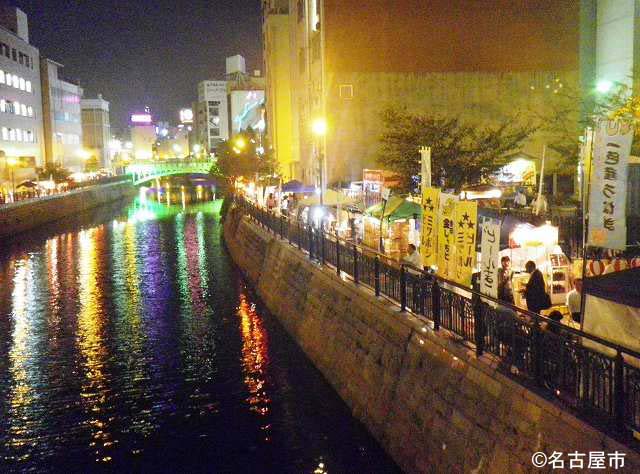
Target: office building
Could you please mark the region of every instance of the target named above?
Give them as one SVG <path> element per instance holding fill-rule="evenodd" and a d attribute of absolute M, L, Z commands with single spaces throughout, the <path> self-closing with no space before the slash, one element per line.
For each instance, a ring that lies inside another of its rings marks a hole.
<path fill-rule="evenodd" d="M 289 49 L 290 41 L 289 0 L 263 0 L 263 22 L 262 26 L 263 42 L 263 52 L 265 77 L 266 115 L 266 132 L 267 140 L 272 147 L 275 159 L 279 166 L 279 170 L 285 180 L 289 180 L 301 174 L 300 165 L 300 152 L 299 143 L 293 139 L 297 137 L 292 126 L 293 120 L 291 85 L 291 67 L 292 57 Z"/>
<path fill-rule="evenodd" d="M 83 152 L 82 131 L 81 102 L 83 90 L 79 85 L 62 77 L 62 65 L 50 59 L 42 57 L 40 62 L 41 66 L 41 75 L 45 161 L 50 164 L 59 165 L 73 172 L 82 171 L 89 156 Z"/>
<path fill-rule="evenodd" d="M 211 153 L 215 153 L 215 150 L 219 143 L 229 139 L 229 118 L 227 88 L 227 81 L 218 81 L 209 80 L 198 83 L 198 101 L 194 106 L 194 118 L 196 142 Z"/>
<path fill-rule="evenodd" d="M 357 0 L 289 0 L 288 11 L 274 2 L 264 1 L 264 31 L 277 15 L 287 15 L 289 22 L 289 42 L 270 43 L 267 33 L 265 41 L 268 85 L 269 113 L 291 104 L 291 142 L 300 156 L 294 175 L 308 183 L 318 182 L 320 156 L 324 156 L 326 183 L 362 179 L 362 168 L 376 168 L 382 129 L 381 112 L 390 105 L 405 106 L 411 111 L 446 117 L 458 117 L 466 123 L 493 124 L 527 114 L 541 117 L 548 113 L 560 83 L 565 88 L 578 88 L 578 61 L 579 10 L 569 2 L 542 0 L 515 3 L 505 0 L 470 2 L 459 0 L 436 0 L 429 2 L 406 0 L 394 2 L 392 8 L 385 0 L 370 0 L 365 8 Z M 290 61 L 290 99 L 281 99 L 269 89 L 278 79 L 268 80 L 282 50 L 286 50 Z M 540 131 L 520 150 L 539 164 L 544 143 L 551 139 Z M 325 137 L 314 137 L 310 126 L 316 118 L 325 118 L 328 126 Z M 547 165 L 548 171 L 557 155 L 550 150 Z M 269 53 L 269 48 L 277 49 L 279 54 Z"/>
<path fill-rule="evenodd" d="M 42 103 L 39 50 L 29 43 L 28 20 L 26 14 L 19 9 L 0 5 L 0 172 L 0 181 L 6 192 L 9 174 L 8 163 L 17 160 L 13 174 L 15 181 L 35 177 L 35 167 L 44 165 Z"/>
<path fill-rule="evenodd" d="M 133 153 L 135 160 L 152 160 L 157 139 L 156 127 L 153 122 L 151 114 L 146 111 L 143 113 L 135 113 L 130 115 L 130 134 L 133 147 Z"/>
<path fill-rule="evenodd" d="M 82 99 L 81 104 L 83 141 L 83 145 L 85 152 L 97 159 L 99 168 L 111 168 L 112 164 L 112 158 L 109 145 L 111 137 L 109 106 L 109 102 L 103 99 L 102 94 L 98 94 L 97 98 L 93 99 Z"/>

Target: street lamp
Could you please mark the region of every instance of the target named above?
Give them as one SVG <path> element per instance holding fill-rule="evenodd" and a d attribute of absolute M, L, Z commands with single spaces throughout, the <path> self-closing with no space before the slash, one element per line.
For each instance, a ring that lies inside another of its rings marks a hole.
<path fill-rule="evenodd" d="M 7 158 L 6 162 L 10 169 L 11 174 L 12 192 L 12 200 L 15 201 L 15 184 L 14 169 L 17 164 L 18 164 L 18 160 L 14 157 L 11 157 Z"/>
<path fill-rule="evenodd" d="M 318 177 L 319 175 L 320 199 L 320 205 L 324 206 L 324 192 L 325 184 L 323 155 L 316 141 L 314 141 L 314 152 L 316 160 L 318 164 L 319 170 Z M 327 130 L 327 123 L 325 118 L 319 117 L 312 122 L 312 131 L 319 141 L 325 137 Z"/>

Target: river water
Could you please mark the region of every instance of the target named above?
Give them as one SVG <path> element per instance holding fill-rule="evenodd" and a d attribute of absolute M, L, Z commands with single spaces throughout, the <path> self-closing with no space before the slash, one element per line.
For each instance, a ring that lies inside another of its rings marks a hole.
<path fill-rule="evenodd" d="M 390 473 L 399 471 L 286 333 L 244 284 L 221 244 L 220 201 L 173 207 L 138 200 L 116 204 L 60 222 L 0 244 L 0 472 L 69 472 Z"/>

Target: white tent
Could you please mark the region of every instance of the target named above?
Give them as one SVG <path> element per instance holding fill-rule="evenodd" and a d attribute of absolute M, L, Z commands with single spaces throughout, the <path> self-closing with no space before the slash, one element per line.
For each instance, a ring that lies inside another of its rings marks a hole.
<path fill-rule="evenodd" d="M 323 203 L 328 206 L 347 205 L 353 204 L 355 200 L 345 195 L 341 192 L 329 189 L 324 192 L 323 199 Z M 320 194 L 314 194 L 304 199 L 300 202 L 300 206 L 307 207 L 315 206 L 320 205 Z"/>

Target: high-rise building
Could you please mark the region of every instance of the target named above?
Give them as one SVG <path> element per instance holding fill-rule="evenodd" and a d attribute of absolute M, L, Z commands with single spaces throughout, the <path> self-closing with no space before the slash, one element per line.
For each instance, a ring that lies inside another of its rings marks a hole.
<path fill-rule="evenodd" d="M 221 141 L 229 139 L 229 119 L 227 89 L 227 81 L 218 81 L 209 80 L 198 83 L 198 101 L 195 105 L 194 110 L 194 117 L 196 140 L 203 148 L 213 154 L 216 148 Z"/>
<path fill-rule="evenodd" d="M 292 127 L 293 119 L 291 84 L 291 72 L 292 56 L 289 49 L 290 41 L 289 0 L 263 0 L 263 22 L 262 26 L 264 67 L 266 83 L 265 91 L 266 99 L 266 118 L 267 126 L 266 133 L 268 141 L 273 148 L 274 155 L 279 166 L 279 170 L 285 180 L 300 176 L 300 152 L 296 130 Z"/>
<path fill-rule="evenodd" d="M 26 14 L 19 9 L 0 5 L 0 174 L 0 182 L 7 191 L 9 171 L 8 163 L 17 162 L 13 167 L 14 180 L 35 176 L 35 167 L 44 165 L 42 101 L 40 78 L 40 61 L 38 49 L 29 43 L 28 20 Z"/>
<path fill-rule="evenodd" d="M 157 139 L 156 129 L 151 115 L 148 111 L 149 109 L 145 107 L 145 113 L 135 113 L 130 115 L 130 132 L 133 149 L 134 158 L 137 160 L 152 160 Z"/>
<path fill-rule="evenodd" d="M 61 72 L 63 66 L 55 61 L 43 57 L 40 62 L 41 66 L 41 76 L 45 157 L 47 163 L 58 164 L 72 171 L 83 171 L 85 162 L 88 156 L 83 153 L 82 131 L 81 102 L 83 90 L 79 85 L 69 80 L 63 79 Z"/>
<path fill-rule="evenodd" d="M 95 156 L 99 164 L 99 168 L 111 168 L 111 154 L 109 146 L 111 136 L 109 112 L 109 102 L 103 99 L 103 95 L 99 94 L 96 99 L 85 99 L 81 100 L 82 129 L 83 147 L 91 156 Z"/>
<path fill-rule="evenodd" d="M 290 59 L 291 121 L 292 143 L 300 157 L 297 177 L 309 182 L 318 182 L 320 156 L 325 156 L 325 182 L 362 179 L 362 168 L 375 168 L 382 128 L 381 113 L 389 105 L 404 106 L 410 111 L 445 117 L 458 117 L 465 122 L 483 125 L 509 120 L 519 113 L 540 116 L 550 113 L 550 104 L 559 88 L 578 88 L 578 66 L 579 11 L 574 3 L 546 0 L 469 2 L 462 0 L 398 0 L 391 6 L 387 0 L 369 0 L 365 9 L 359 0 L 290 0 L 288 5 L 289 43 L 282 41 L 278 49 L 286 49 Z M 539 132 L 524 145 L 522 152 L 539 163 L 547 132 Z M 311 133 L 311 125 L 317 117 L 327 121 L 327 135 L 318 138 Z M 268 87 L 268 110 L 278 110 L 281 98 L 270 92 Z M 266 44 L 267 78 L 277 63 Z M 272 18 L 267 9 L 279 5 L 265 1 L 264 30 Z M 553 160 L 548 155 L 547 170 Z M 286 15 L 283 7 L 277 14 Z"/>

